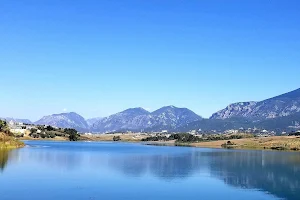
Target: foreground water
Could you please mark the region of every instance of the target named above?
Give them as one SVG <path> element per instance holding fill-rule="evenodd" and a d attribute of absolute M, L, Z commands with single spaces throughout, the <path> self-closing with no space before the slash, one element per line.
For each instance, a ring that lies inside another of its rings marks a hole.
<path fill-rule="evenodd" d="M 250 200 L 289 199 L 300 200 L 300 154 L 289 152 L 247 151 L 237 150 L 225 150 L 177 147 L 170 147 L 148 146 L 139 144 L 117 143 L 57 142 L 35 141 L 27 141 L 28 147 L 11 151 L 0 151 L 0 200 L 7 200 L 61 200 L 92 200 L 109 199 L 113 200 L 136 199 L 150 200 L 223 199 Z"/>

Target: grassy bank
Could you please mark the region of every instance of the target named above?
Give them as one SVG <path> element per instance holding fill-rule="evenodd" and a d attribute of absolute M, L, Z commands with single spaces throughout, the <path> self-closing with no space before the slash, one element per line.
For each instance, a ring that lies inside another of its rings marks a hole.
<path fill-rule="evenodd" d="M 67 137 L 56 136 L 55 138 L 34 138 L 27 135 L 24 136 L 19 138 L 22 140 L 38 140 L 53 141 L 69 141 L 69 138 Z"/>
<path fill-rule="evenodd" d="M 300 137 L 292 136 L 274 136 L 270 137 L 266 137 L 250 138 L 236 139 L 230 140 L 230 145 L 225 145 L 225 148 L 226 147 L 236 149 L 262 149 L 279 150 L 296 151 L 300 151 Z M 190 143 L 186 144 L 189 146 L 198 147 L 217 148 L 221 148 L 224 147 L 224 144 L 228 142 L 229 141 L 219 140 L 217 141 L 200 142 L 194 143 Z"/>
<path fill-rule="evenodd" d="M 0 132 L 0 149 L 11 149 L 24 147 L 25 145 L 24 143 L 13 137 L 7 135 L 7 134 Z"/>
<path fill-rule="evenodd" d="M 294 136 L 273 136 L 269 137 L 245 137 L 247 138 L 224 140 L 226 139 L 211 141 L 185 142 L 173 140 L 165 141 L 161 140 L 157 141 L 148 141 L 144 144 L 151 145 L 157 145 L 180 146 L 198 147 L 209 148 L 222 148 L 245 149 L 264 149 L 277 150 L 296 151 L 300 151 L 300 137 Z M 141 142 L 141 140 L 147 138 L 147 135 L 129 134 L 104 134 L 102 135 L 81 136 L 81 140 L 94 141 L 113 141 L 114 136 L 119 136 L 122 142 Z M 228 141 L 230 141 L 229 145 L 225 145 Z"/>

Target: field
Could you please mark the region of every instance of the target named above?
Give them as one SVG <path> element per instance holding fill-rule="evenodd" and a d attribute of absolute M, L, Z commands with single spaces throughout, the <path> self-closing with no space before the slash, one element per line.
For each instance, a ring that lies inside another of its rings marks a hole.
<path fill-rule="evenodd" d="M 300 150 L 300 137 L 292 136 L 273 136 L 269 137 L 254 137 L 250 138 L 234 139 L 230 140 L 232 145 L 228 145 L 228 148 L 243 149 L 263 149 L 286 150 Z M 101 135 L 80 136 L 82 140 L 99 141 L 113 141 L 113 136 L 120 136 L 122 142 L 140 142 L 142 139 L 147 137 L 147 135 L 133 134 L 103 134 Z M 190 146 L 195 147 L 214 148 L 222 148 L 223 144 L 228 142 L 228 140 L 207 141 L 203 142 L 185 143 L 177 143 L 173 140 L 171 141 L 156 141 L 146 142 L 146 144 L 155 145 L 167 145 Z"/>
<path fill-rule="evenodd" d="M 128 142 L 140 142 L 142 139 L 147 137 L 146 135 L 134 134 L 123 134 L 119 133 L 121 134 L 107 134 L 89 135 L 83 135 L 81 136 L 81 140 L 98 141 L 113 141 L 113 138 L 117 136 L 119 136 L 121 140 L 119 141 Z"/>
<path fill-rule="evenodd" d="M 264 149 L 285 150 L 300 150 L 300 137 L 292 136 L 273 136 L 271 137 L 260 137 L 254 138 L 234 139 L 229 141 L 234 144 L 233 145 L 229 145 L 230 148 L 243 149 Z M 187 144 L 190 146 L 199 147 L 222 148 L 222 145 L 228 141 L 220 140 L 217 141 L 199 142 L 195 143 L 191 143 Z"/>

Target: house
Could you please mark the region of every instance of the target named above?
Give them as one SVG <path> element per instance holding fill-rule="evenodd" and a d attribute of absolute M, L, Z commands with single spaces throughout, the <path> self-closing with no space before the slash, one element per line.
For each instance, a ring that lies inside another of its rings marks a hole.
<path fill-rule="evenodd" d="M 8 124 L 10 125 L 8 126 L 14 126 L 15 124 L 13 120 L 10 120 Z"/>

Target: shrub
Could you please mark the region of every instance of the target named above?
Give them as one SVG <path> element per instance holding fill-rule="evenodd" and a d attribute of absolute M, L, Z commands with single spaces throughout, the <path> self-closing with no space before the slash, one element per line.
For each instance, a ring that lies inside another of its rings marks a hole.
<path fill-rule="evenodd" d="M 113 141 L 120 141 L 121 139 L 121 137 L 119 136 L 114 136 L 113 139 Z"/>
<path fill-rule="evenodd" d="M 69 135 L 69 140 L 71 141 L 75 141 L 79 140 L 80 136 L 77 131 L 78 130 L 72 129 L 67 128 L 67 129 L 64 130 L 65 133 Z"/>

